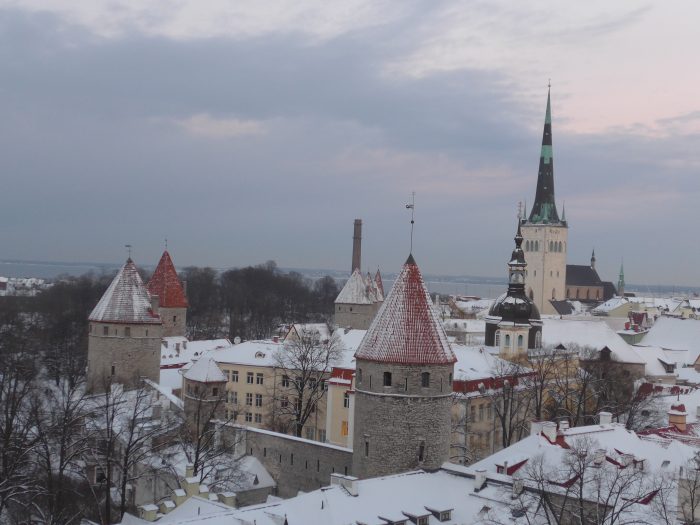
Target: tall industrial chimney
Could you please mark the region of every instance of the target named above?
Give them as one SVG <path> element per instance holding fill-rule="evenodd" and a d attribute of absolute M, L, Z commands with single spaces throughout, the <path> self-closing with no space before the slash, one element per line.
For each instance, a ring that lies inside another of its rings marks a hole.
<path fill-rule="evenodd" d="M 354 272 L 355 269 L 361 269 L 361 250 L 362 228 L 362 219 L 355 219 L 354 222 L 353 247 L 352 260 L 352 265 L 351 272 Z"/>

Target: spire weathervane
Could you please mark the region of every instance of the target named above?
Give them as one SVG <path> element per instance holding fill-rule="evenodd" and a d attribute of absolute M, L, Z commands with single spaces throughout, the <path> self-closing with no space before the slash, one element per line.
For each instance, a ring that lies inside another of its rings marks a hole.
<path fill-rule="evenodd" d="M 164 239 L 165 250 L 167 251 L 168 249 L 168 240 L 166 236 Z"/>
<path fill-rule="evenodd" d="M 130 244 L 125 244 L 125 248 L 127 248 L 128 258 L 131 259 L 132 245 Z"/>
<path fill-rule="evenodd" d="M 406 208 L 411 210 L 411 223 L 410 244 L 410 253 L 412 254 L 413 233 L 414 227 L 414 221 L 415 199 L 415 192 L 416 191 L 412 192 L 412 200 L 410 204 L 406 204 Z"/>

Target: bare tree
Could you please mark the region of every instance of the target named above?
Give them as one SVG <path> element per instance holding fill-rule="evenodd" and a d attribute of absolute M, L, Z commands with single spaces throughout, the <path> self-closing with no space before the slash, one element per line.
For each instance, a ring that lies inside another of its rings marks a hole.
<path fill-rule="evenodd" d="M 288 338 L 283 347 L 274 354 L 273 358 L 276 368 L 280 369 L 281 379 L 275 386 L 273 413 L 283 426 L 287 422 L 296 436 L 301 437 L 304 427 L 316 410 L 319 402 L 325 394 L 325 382 L 332 370 L 333 365 L 342 358 L 342 343 L 335 333 L 325 338 L 318 330 L 301 327 L 294 337 Z"/>
<path fill-rule="evenodd" d="M 680 468 L 678 483 L 678 507 L 684 523 L 694 524 L 700 521 L 700 452 L 696 452 L 692 463 L 685 468 Z"/>
<path fill-rule="evenodd" d="M 633 463 L 624 465 L 606 460 L 605 453 L 594 439 L 582 438 L 575 441 L 565 452 L 560 462 L 554 463 L 543 454 L 532 457 L 518 473 L 516 483 L 522 484 L 523 490 L 515 492 L 513 506 L 527 523 L 599 525 L 664 524 L 676 523 L 667 500 L 674 492 L 674 480 L 639 468 Z M 490 515 L 488 523 L 502 523 L 501 519 Z M 654 505 L 649 504 L 654 500 L 658 502 Z"/>
<path fill-rule="evenodd" d="M 518 364 L 500 359 L 494 362 L 491 372 L 491 379 L 480 388 L 481 393 L 489 398 L 492 404 L 497 426 L 500 431 L 502 448 L 505 448 L 518 441 L 529 432 L 529 423 L 532 418 L 532 397 L 527 380 L 532 371 Z"/>

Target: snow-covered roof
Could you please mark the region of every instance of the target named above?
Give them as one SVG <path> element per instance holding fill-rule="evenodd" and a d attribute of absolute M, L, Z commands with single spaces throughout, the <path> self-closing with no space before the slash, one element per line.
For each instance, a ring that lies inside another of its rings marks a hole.
<path fill-rule="evenodd" d="M 157 295 L 159 298 L 159 303 L 161 307 L 170 308 L 186 308 L 188 304 L 184 291 L 169 253 L 165 250 L 152 276 L 147 285 L 147 289 L 151 295 Z"/>
<path fill-rule="evenodd" d="M 614 359 L 621 362 L 641 364 L 646 362 L 637 353 L 633 347 L 626 342 L 602 320 L 594 319 L 565 319 L 547 318 L 543 320 L 542 341 L 544 346 L 555 346 L 562 345 L 568 348 L 573 345 L 577 345 L 582 348 L 591 348 L 598 351 L 606 347 L 611 350 Z"/>
<path fill-rule="evenodd" d="M 209 356 L 205 356 L 194 362 L 194 364 L 185 372 L 184 377 L 189 380 L 205 383 L 224 382 L 226 381 L 226 377 L 220 369 L 213 358 Z"/>
<path fill-rule="evenodd" d="M 614 297 L 601 304 L 591 310 L 592 313 L 597 314 L 601 314 L 608 313 L 628 303 L 627 299 L 623 297 Z"/>
<path fill-rule="evenodd" d="M 409 472 L 391 476 L 354 481 L 352 477 L 342 482 L 355 483 L 357 495 L 352 497 L 346 488 L 339 483 L 307 493 L 301 493 L 295 497 L 237 509 L 210 502 L 198 497 L 190 498 L 191 504 L 178 507 L 160 519 L 158 523 L 198 525 L 259 525 L 304 524 L 343 525 L 353 524 L 386 525 L 387 521 L 379 517 L 410 521 L 406 514 L 430 516 L 430 523 L 438 523 L 432 512 L 451 511 L 451 520 L 444 522 L 449 525 L 480 522 L 489 511 L 505 522 L 520 524 L 526 523 L 525 518 L 512 518 L 509 498 L 503 498 L 502 488 L 491 482 L 480 491 L 474 491 L 474 471 L 453 469 L 429 473 L 422 471 Z"/>
<path fill-rule="evenodd" d="M 420 271 L 412 255 L 410 255 L 386 299 L 383 303 L 355 354 L 356 359 L 403 364 L 449 364 L 457 361 L 451 349 L 441 322 L 433 307 Z"/>
<path fill-rule="evenodd" d="M 686 364 L 691 365 L 695 362 L 700 354 L 700 320 L 690 319 L 683 319 L 664 317 L 659 317 L 638 345 L 643 346 L 657 346 L 669 350 L 687 351 L 687 356 L 684 361 Z"/>
<path fill-rule="evenodd" d="M 372 304 L 377 301 L 377 296 L 373 293 L 374 287 L 367 283 L 359 269 L 355 269 L 335 300 L 335 304 Z"/>
<path fill-rule="evenodd" d="M 137 324 L 161 324 L 161 318 L 152 311 L 150 296 L 141 278 L 133 261 L 129 258 L 119 271 L 89 316 L 89 321 Z"/>
<path fill-rule="evenodd" d="M 179 336 L 172 336 L 170 337 L 164 337 L 161 342 L 161 367 L 171 367 L 185 364 L 197 359 L 205 353 L 211 351 L 225 349 L 234 346 L 228 339 L 219 339 L 192 341 L 188 341 L 187 338 Z"/>
<path fill-rule="evenodd" d="M 453 344 L 452 349 L 457 359 L 455 366 L 454 379 L 468 381 L 489 378 L 494 376 L 494 374 L 501 374 L 510 367 L 515 366 L 489 352 L 487 347 L 479 346 L 467 346 L 459 344 Z"/>

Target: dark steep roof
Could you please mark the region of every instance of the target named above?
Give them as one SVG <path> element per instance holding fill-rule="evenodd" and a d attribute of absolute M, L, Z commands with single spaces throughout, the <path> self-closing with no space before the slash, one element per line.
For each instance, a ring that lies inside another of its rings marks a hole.
<path fill-rule="evenodd" d="M 571 304 L 566 300 L 550 300 L 550 302 L 557 314 L 562 315 L 568 315 L 573 314 L 574 310 Z"/>
<path fill-rule="evenodd" d="M 596 270 L 588 265 L 566 265 L 566 286 L 604 286 Z"/>
<path fill-rule="evenodd" d="M 147 285 L 148 293 L 159 297 L 159 303 L 161 307 L 168 308 L 186 308 L 188 305 L 186 297 L 170 255 L 166 249 L 163 254 L 153 275 Z"/>
<path fill-rule="evenodd" d="M 609 281 L 605 281 L 601 284 L 603 284 L 603 300 L 606 301 L 617 295 L 617 290 L 613 283 Z"/>
<path fill-rule="evenodd" d="M 438 314 L 434 310 L 420 271 L 411 254 L 404 265 L 402 270 L 359 346 L 355 355 L 356 359 L 395 364 L 418 365 L 444 365 L 456 362 L 456 358 L 451 349 Z"/>

